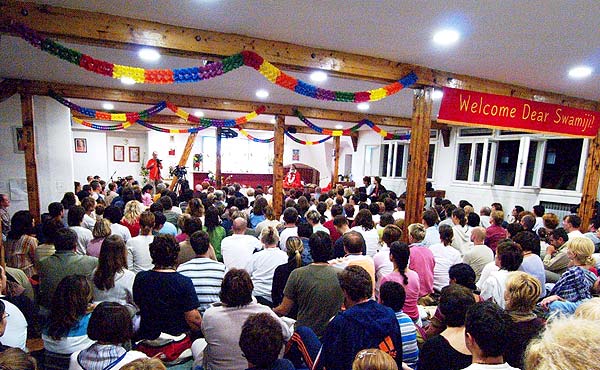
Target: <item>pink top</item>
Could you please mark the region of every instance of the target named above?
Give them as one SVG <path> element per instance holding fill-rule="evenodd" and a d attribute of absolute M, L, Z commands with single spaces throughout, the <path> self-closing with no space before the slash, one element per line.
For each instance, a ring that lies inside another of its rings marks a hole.
<path fill-rule="evenodd" d="M 153 203 L 152 195 L 150 193 L 146 192 L 147 193 L 143 193 L 141 198 L 144 205 L 144 206 L 148 207 L 152 205 Z"/>
<path fill-rule="evenodd" d="M 418 274 L 420 283 L 420 292 L 419 296 L 422 297 L 427 295 L 433 292 L 434 273 L 435 261 L 433 254 L 427 247 L 421 244 L 416 243 L 409 245 L 410 251 L 410 259 L 409 268 Z"/>
<path fill-rule="evenodd" d="M 408 278 L 408 284 L 404 284 L 404 279 L 399 272 L 395 271 L 383 277 L 379 282 L 380 286 L 389 281 L 397 282 L 404 287 L 406 295 L 405 302 L 402 311 L 407 314 L 410 318 L 415 320 L 419 318 L 419 312 L 417 306 L 417 302 L 419 297 L 420 285 L 418 274 L 415 271 L 409 270 L 405 274 Z"/>
<path fill-rule="evenodd" d="M 98 258 L 100 253 L 101 247 L 104 240 L 104 238 L 95 238 L 88 242 L 88 244 L 86 250 L 87 255 L 91 256 L 96 257 Z"/>

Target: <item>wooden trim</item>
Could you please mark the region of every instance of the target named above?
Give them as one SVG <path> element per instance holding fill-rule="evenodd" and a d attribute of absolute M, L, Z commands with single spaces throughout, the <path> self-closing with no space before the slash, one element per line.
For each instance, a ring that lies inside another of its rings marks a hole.
<path fill-rule="evenodd" d="M 323 49 L 277 41 L 249 37 L 240 35 L 195 29 L 113 15 L 25 2 L 4 1 L 0 5 L 0 28 L 6 32 L 6 26 L 12 20 L 24 23 L 29 27 L 45 34 L 67 41 L 85 43 L 103 47 L 129 49 L 142 45 L 160 48 L 162 53 L 189 57 L 210 56 L 223 57 L 238 53 L 243 50 L 254 50 L 272 63 L 282 68 L 304 72 L 316 69 L 326 70 L 333 75 L 373 81 L 388 81 L 396 80 L 410 71 L 414 71 L 419 77 L 419 84 L 427 86 L 443 86 L 516 97 L 598 111 L 598 102 L 540 90 L 464 75 L 457 74 L 416 65 L 356 54 Z"/>
<path fill-rule="evenodd" d="M 429 140 L 431 124 L 432 92 L 431 88 L 415 91 L 415 95 L 413 101 L 413 127 L 411 131 L 411 137 L 409 150 L 410 156 L 410 161 L 408 166 L 406 207 L 405 228 L 412 223 L 421 223 L 424 206 L 426 185 L 429 148 Z M 403 234 L 408 238 L 408 233 Z"/>
<path fill-rule="evenodd" d="M 283 210 L 283 162 L 284 144 L 285 138 L 284 134 L 285 128 L 285 117 L 279 114 L 276 118 L 275 130 L 274 151 L 273 176 L 273 190 L 272 197 L 273 195 L 272 203 L 276 218 L 278 220 Z"/>
<path fill-rule="evenodd" d="M 18 85 L 16 81 L 14 80 L 8 79 L 4 79 L 4 80 L 0 82 L 0 103 L 4 102 L 15 94 L 16 94 L 18 89 Z"/>
<path fill-rule="evenodd" d="M 23 140 L 25 147 L 25 168 L 27 188 L 29 211 L 37 222 L 40 222 L 40 205 L 39 188 L 35 147 L 34 122 L 34 116 L 33 97 L 30 95 L 21 95 L 21 106 L 23 133 Z"/>
<path fill-rule="evenodd" d="M 340 156 L 340 137 L 338 136 L 334 138 L 334 160 L 333 173 L 331 182 L 332 184 L 332 189 L 338 181 L 339 168 Z M 327 157 L 327 153 L 326 151 L 326 155 Z"/>
<path fill-rule="evenodd" d="M 178 166 L 185 166 L 192 150 L 195 139 L 198 133 L 191 133 L 188 137 L 181 157 L 178 163 Z M 173 176 L 171 183 L 169 187 L 169 190 L 173 191 L 179 179 L 177 176 Z M 193 179 L 192 177 L 192 183 L 190 187 L 193 189 L 194 188 Z"/>
<path fill-rule="evenodd" d="M 265 114 L 294 116 L 294 109 L 299 108 L 305 117 L 313 119 L 320 119 L 341 122 L 351 122 L 356 123 L 363 119 L 368 119 L 379 125 L 385 126 L 410 128 L 412 123 L 410 118 L 394 117 L 345 111 L 340 111 L 306 107 L 302 107 L 278 104 L 266 104 L 259 102 L 245 101 L 175 94 L 133 90 L 116 89 L 30 80 L 18 80 L 18 92 L 33 95 L 48 96 L 50 89 L 66 98 L 75 98 L 93 100 L 114 101 L 127 103 L 152 104 L 165 100 L 183 108 L 192 108 L 249 113 L 262 105 L 266 106 Z M 434 128 L 438 129 L 447 126 L 435 124 Z"/>
<path fill-rule="evenodd" d="M 579 211 L 582 222 L 580 229 L 583 232 L 587 232 L 594 210 L 594 204 L 597 198 L 598 186 L 600 178 L 600 131 L 595 138 L 590 143 L 588 151 L 581 201 Z"/>

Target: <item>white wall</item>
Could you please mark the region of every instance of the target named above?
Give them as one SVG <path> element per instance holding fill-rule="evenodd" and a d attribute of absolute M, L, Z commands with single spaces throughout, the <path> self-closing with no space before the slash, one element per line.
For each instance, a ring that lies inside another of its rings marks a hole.
<path fill-rule="evenodd" d="M 126 130 L 125 131 L 111 132 L 106 134 L 106 154 L 107 176 L 102 178 L 107 178 L 115 173 L 114 178 L 132 175 L 138 182 L 142 183 L 142 176 L 140 175 L 141 167 L 149 158 L 147 147 L 147 134 L 142 132 L 138 133 Z M 114 161 L 113 150 L 115 145 L 124 147 L 124 161 L 120 162 Z M 140 162 L 130 162 L 129 151 L 129 147 L 139 147 L 140 151 L 139 154 L 140 158 Z M 165 170 L 163 170 L 163 175 L 166 175 Z"/>
<path fill-rule="evenodd" d="M 25 179 L 25 162 L 23 153 L 14 153 L 12 128 L 16 126 L 22 127 L 21 108 L 20 96 L 16 94 L 0 104 L 0 136 L 4 139 L 0 141 L 0 156 L 2 164 L 0 167 L 0 192 L 9 194 L 9 179 Z M 22 209 L 28 209 L 28 205 L 27 200 L 21 201 L 13 200 L 9 211 L 11 215 L 15 212 Z"/>
<path fill-rule="evenodd" d="M 74 165 L 74 175 L 75 181 L 85 184 L 87 175 L 93 176 L 97 175 L 106 180 L 110 174 L 107 173 L 107 157 L 106 132 L 89 129 L 86 130 L 78 128 L 78 126 L 73 126 L 73 130 L 72 134 L 73 138 L 85 138 L 87 142 L 87 153 L 76 153 L 74 150 L 74 140 L 71 141 L 70 147 L 73 153 Z"/>

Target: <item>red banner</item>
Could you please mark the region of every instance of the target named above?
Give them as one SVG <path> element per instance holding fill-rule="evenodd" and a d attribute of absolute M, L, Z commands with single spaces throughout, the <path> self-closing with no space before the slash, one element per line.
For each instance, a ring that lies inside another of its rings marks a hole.
<path fill-rule="evenodd" d="M 443 123 L 459 125 L 477 125 L 492 128 L 509 129 L 521 131 L 548 133 L 554 133 L 563 135 L 594 138 L 597 134 L 600 121 L 600 112 L 571 108 L 559 105 L 538 102 L 512 97 L 448 88 L 444 88 L 442 101 L 437 121 Z"/>

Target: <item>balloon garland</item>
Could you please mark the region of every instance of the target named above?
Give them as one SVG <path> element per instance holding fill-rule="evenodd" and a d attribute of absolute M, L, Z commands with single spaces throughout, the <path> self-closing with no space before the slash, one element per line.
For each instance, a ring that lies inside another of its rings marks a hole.
<path fill-rule="evenodd" d="M 193 115 L 171 103 L 166 102 L 166 107 L 180 117 L 191 123 L 198 124 L 205 127 L 224 127 L 229 128 L 246 123 L 257 117 L 259 115 L 263 113 L 267 108 L 263 105 L 258 107 L 256 110 L 236 119 L 225 119 L 227 120 L 219 119 L 215 119 L 201 118 Z"/>
<path fill-rule="evenodd" d="M 409 140 L 411 136 L 408 134 L 396 134 L 390 133 L 380 127 L 368 119 L 364 119 L 352 127 L 348 129 L 342 130 L 333 130 L 322 128 L 316 125 L 307 119 L 299 110 L 295 109 L 293 114 L 298 118 L 310 128 L 319 133 L 334 136 L 349 135 L 354 132 L 358 131 L 359 128 L 366 125 L 372 129 L 380 135 L 385 139 L 392 140 Z"/>
<path fill-rule="evenodd" d="M 307 146 L 320 144 L 332 138 L 334 136 L 327 136 L 327 137 L 317 141 L 306 141 L 299 139 L 295 137 L 287 130 L 286 129 L 285 134 L 287 136 L 293 141 L 302 145 L 307 145 Z"/>
<path fill-rule="evenodd" d="M 128 78 L 138 83 L 159 84 L 167 84 L 196 82 L 220 76 L 243 66 L 252 67 L 272 83 L 301 95 L 320 100 L 357 103 L 375 101 L 380 100 L 397 93 L 404 88 L 414 84 L 419 79 L 415 73 L 411 72 L 397 81 L 377 89 L 357 92 L 334 91 L 317 87 L 285 73 L 256 53 L 246 50 L 242 52 L 204 66 L 174 69 L 147 69 L 116 64 L 94 58 L 90 56 L 64 46 L 13 20 L 11 23 L 10 28 L 33 46 L 59 58 L 92 72 L 117 79 Z"/>
<path fill-rule="evenodd" d="M 251 140 L 258 143 L 270 143 L 274 141 L 274 137 L 266 139 L 259 139 L 251 135 L 245 130 L 240 126 L 236 126 L 236 127 L 242 135 L 243 135 L 250 140 Z"/>
<path fill-rule="evenodd" d="M 133 124 L 130 122 L 123 122 L 118 124 L 106 125 L 101 125 L 93 123 L 74 117 L 72 117 L 72 120 L 77 123 L 90 128 L 103 131 L 113 131 L 125 129 L 131 126 Z"/>

